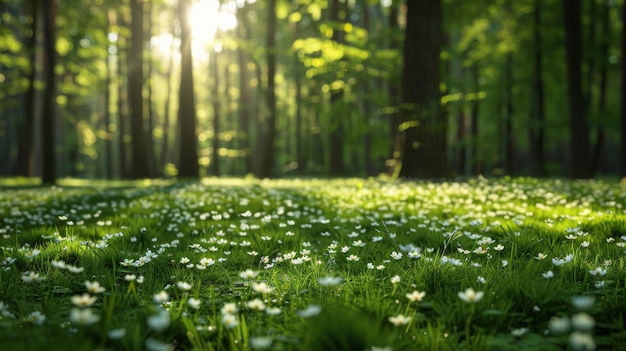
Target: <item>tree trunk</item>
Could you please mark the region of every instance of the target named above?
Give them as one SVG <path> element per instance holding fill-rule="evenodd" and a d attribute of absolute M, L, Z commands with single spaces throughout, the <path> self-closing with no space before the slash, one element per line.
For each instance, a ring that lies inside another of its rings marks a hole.
<path fill-rule="evenodd" d="M 541 15 L 541 0 L 535 0 L 534 7 L 534 25 L 533 29 L 534 43 L 534 71 L 532 81 L 532 97 L 529 134 L 529 145 L 530 143 L 529 157 L 530 165 L 529 170 L 531 175 L 537 177 L 541 177 L 545 176 L 544 159 L 544 125 L 545 117 L 543 79 L 542 54 Z"/>
<path fill-rule="evenodd" d="M 143 54 L 144 38 L 143 17 L 144 13 L 142 0 L 131 0 L 131 14 L 132 18 L 131 27 L 131 42 L 130 49 L 128 53 L 128 98 L 131 117 L 132 172 L 133 179 L 146 178 L 150 176 L 147 153 L 146 134 L 144 125 L 143 106 L 143 85 L 144 81 L 143 66 Z"/>
<path fill-rule="evenodd" d="M 55 67 L 57 59 L 55 46 L 56 42 L 56 5 L 54 0 L 42 2 L 42 6 L 44 29 L 44 45 L 45 59 L 44 78 L 46 85 L 43 98 L 42 127 L 42 137 L 43 141 L 42 145 L 43 165 L 42 184 L 52 184 L 56 183 L 57 174 L 56 169 L 56 147 L 55 136 L 57 107 L 55 98 L 56 92 L 56 80 Z"/>
<path fill-rule="evenodd" d="M 154 134 L 154 119 L 153 96 L 152 91 L 154 79 L 153 78 L 153 67 L 152 60 L 147 60 L 147 109 L 148 107 L 146 143 L 147 145 L 146 153 L 148 170 L 149 177 L 154 177 L 157 175 L 156 170 L 156 160 Z M 153 6 L 151 1 L 146 1 L 147 7 L 146 12 L 148 17 L 147 30 L 147 35 L 149 39 L 152 36 L 153 24 L 152 18 Z"/>
<path fill-rule="evenodd" d="M 400 93 L 398 87 L 398 82 L 393 80 L 387 83 L 387 92 L 389 104 L 393 111 L 389 115 L 389 123 L 390 135 L 392 142 L 391 154 L 389 158 L 389 173 L 393 174 L 400 166 L 403 144 L 404 136 L 400 133 L 399 129 L 402 119 L 402 117 L 399 112 L 399 105 Z M 398 17 L 398 12 L 401 5 L 399 0 L 393 0 L 391 5 L 389 19 L 389 32 L 394 33 L 399 30 Z M 395 35 L 392 35 L 389 44 L 389 49 L 394 50 L 399 50 L 400 44 Z"/>
<path fill-rule="evenodd" d="M 514 173 L 515 156 L 514 147 L 513 118 L 513 56 L 510 51 L 506 56 L 506 64 L 505 75 L 506 73 L 505 84 L 506 97 L 505 108 L 504 133 L 504 152 L 505 150 L 504 159 L 504 169 L 506 174 L 510 175 Z"/>
<path fill-rule="evenodd" d="M 568 96 L 570 137 L 569 156 L 570 165 L 569 168 L 569 176 L 572 178 L 588 178 L 590 173 L 588 170 L 589 150 L 589 129 L 588 122 L 584 113 L 584 104 L 582 90 L 582 74 L 581 69 L 582 57 L 581 13 L 581 0 L 563 0 L 563 4 L 565 25 L 565 39 L 568 79 Z"/>
<path fill-rule="evenodd" d="M 402 177 L 433 178 L 444 178 L 451 177 L 453 173 L 448 164 L 446 150 L 446 139 L 447 121 L 440 104 L 441 94 L 439 89 L 440 79 L 440 54 L 442 39 L 442 24 L 443 20 L 441 0 L 411 0 L 406 3 L 407 9 L 403 63 L 401 112 L 403 117 L 402 130 L 403 137 L 402 160 L 398 174 Z"/>
<path fill-rule="evenodd" d="M 35 118 L 36 114 L 35 107 L 35 87 L 37 67 L 37 60 L 36 40 L 39 23 L 39 3 L 35 1 L 30 4 L 32 19 L 31 27 L 32 33 L 30 38 L 27 43 L 27 47 L 29 51 L 30 71 L 28 75 L 29 87 L 24 97 L 24 104 L 25 110 L 24 123 L 22 127 L 23 133 L 18 150 L 17 162 L 15 172 L 16 175 L 27 177 L 34 177 L 34 148 Z"/>
<path fill-rule="evenodd" d="M 217 51 L 213 51 L 210 57 L 210 73 L 212 77 L 212 85 L 211 89 L 212 93 L 213 117 L 213 129 L 212 152 L 211 162 L 212 174 L 216 176 L 220 176 L 219 147 L 220 149 L 219 134 L 221 132 L 220 125 L 220 115 L 221 117 L 219 86 L 219 79 L 218 58 L 219 54 Z"/>
<path fill-rule="evenodd" d="M 166 98 L 164 104 L 164 117 L 162 142 L 161 151 L 160 167 L 159 168 L 161 173 L 166 176 L 171 176 L 166 173 L 166 166 L 170 161 L 170 128 L 170 103 L 172 92 L 173 61 L 175 47 L 174 32 L 172 32 L 172 40 L 168 57 L 167 71 L 165 72 L 166 82 L 166 92 L 165 94 Z"/>
<path fill-rule="evenodd" d="M 179 95 L 179 106 L 178 117 L 180 133 L 179 177 L 186 178 L 199 178 L 199 172 L 196 128 L 196 119 L 192 57 L 191 44 L 191 27 L 189 21 L 190 0 L 179 0 L 179 12 L 181 27 L 181 73 Z"/>
<path fill-rule="evenodd" d="M 626 60 L 622 59 L 621 64 L 621 91 L 620 95 L 621 107 L 621 114 L 620 118 L 621 122 L 621 132 L 620 136 L 621 144 L 621 176 L 626 178 Z M 622 58 L 626 57 L 626 2 L 622 6 L 622 15 L 621 13 L 622 21 L 621 46 Z"/>
<path fill-rule="evenodd" d="M 250 96 L 248 74 L 248 60 L 246 52 L 244 48 L 240 46 L 237 49 L 237 54 L 239 69 L 239 89 L 240 93 L 239 97 L 240 103 L 238 104 L 239 136 L 239 149 L 243 154 L 243 175 L 252 172 L 252 166 L 250 146 L 250 128 L 249 124 L 250 118 Z M 249 40 L 249 33 L 245 24 L 247 20 L 246 17 L 247 11 L 246 4 L 242 7 L 237 9 L 237 17 L 240 24 L 237 27 L 237 34 L 240 41 L 244 42 Z"/>
<path fill-rule="evenodd" d="M 606 138 L 604 126 L 600 123 L 597 128 L 596 138 L 591 161 L 591 171 L 593 176 L 598 172 L 604 151 Z M 603 60 L 600 69 L 598 100 L 598 111 L 602 122 L 607 112 L 606 105 L 608 77 L 608 69 L 606 60 Z M 608 2 L 605 2 L 601 13 L 602 19 L 602 32 L 600 49 L 603 57 L 609 57 L 609 43 L 611 38 L 610 19 L 610 6 Z"/>
<path fill-rule="evenodd" d="M 267 4 L 268 8 L 267 16 L 268 16 L 266 45 L 267 59 L 267 89 L 266 93 L 267 107 L 267 115 L 264 122 L 265 123 L 263 143 L 262 160 L 259 174 L 260 178 L 269 178 L 274 177 L 275 155 L 276 123 L 276 105 L 275 84 L 276 62 L 276 42 L 275 38 L 276 30 L 276 0 L 268 0 Z"/>
<path fill-rule="evenodd" d="M 340 176 L 344 174 L 344 117 L 345 113 L 344 100 L 344 88 L 332 90 L 330 99 L 331 117 L 329 125 L 329 172 L 331 176 Z M 330 5 L 330 21 L 336 23 L 342 20 L 340 17 L 340 4 L 339 0 L 331 0 Z M 335 28 L 332 36 L 332 40 L 341 44 L 345 41 L 343 31 Z"/>

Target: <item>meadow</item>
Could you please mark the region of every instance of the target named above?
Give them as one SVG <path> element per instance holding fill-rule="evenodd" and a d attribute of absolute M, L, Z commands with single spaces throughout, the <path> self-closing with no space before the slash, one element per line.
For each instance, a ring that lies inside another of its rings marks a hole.
<path fill-rule="evenodd" d="M 4 186 L 0 191 L 0 344 L 6 350 L 369 350 L 619 350 L 626 342 L 625 256 L 626 234 L 626 187 L 616 182 L 543 180 L 525 178 L 489 180 L 480 178 L 461 182 L 405 182 L 381 180 L 276 180 L 210 179 L 197 183 L 90 183 L 52 187 Z"/>

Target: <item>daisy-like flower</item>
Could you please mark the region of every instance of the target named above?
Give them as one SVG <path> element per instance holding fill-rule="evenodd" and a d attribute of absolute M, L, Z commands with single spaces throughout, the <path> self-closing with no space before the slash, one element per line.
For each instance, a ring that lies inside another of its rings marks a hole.
<path fill-rule="evenodd" d="M 100 283 L 96 281 L 92 282 L 88 281 L 85 281 L 84 283 L 87 289 L 87 291 L 93 294 L 104 292 L 106 289 L 100 285 Z"/>
<path fill-rule="evenodd" d="M 250 269 L 247 269 L 239 274 L 239 276 L 243 279 L 253 279 L 257 277 L 259 273 Z"/>
<path fill-rule="evenodd" d="M 406 296 L 409 300 L 411 302 L 416 302 L 422 301 L 426 293 L 427 292 L 420 292 L 416 290 L 411 293 L 407 293 Z"/>
<path fill-rule="evenodd" d="M 484 277 L 480 276 L 478 276 L 476 281 L 479 283 L 484 284 L 486 283 L 486 279 Z"/>
<path fill-rule="evenodd" d="M 263 337 L 250 337 L 249 340 L 250 346 L 254 349 L 267 349 L 271 347 L 273 340 L 274 339 L 270 336 L 267 336 Z"/>
<path fill-rule="evenodd" d="M 54 260 L 51 261 L 51 266 L 55 268 L 62 269 L 66 269 L 66 263 L 64 261 L 58 260 L 60 261 Z"/>
<path fill-rule="evenodd" d="M 201 302 L 201 300 L 200 300 L 192 297 L 188 299 L 187 303 L 191 308 L 196 309 L 196 310 L 200 308 Z"/>
<path fill-rule="evenodd" d="M 145 341 L 146 350 L 151 351 L 174 351 L 175 349 L 174 345 L 152 338 L 147 338 Z"/>
<path fill-rule="evenodd" d="M 604 276 L 607 272 L 607 270 L 605 268 L 601 267 L 596 267 L 595 269 L 591 270 L 589 270 L 589 273 L 594 276 Z"/>
<path fill-rule="evenodd" d="M 232 314 L 224 314 L 222 317 L 222 323 L 227 329 L 231 329 L 235 327 L 239 324 L 238 320 L 236 316 Z"/>
<path fill-rule="evenodd" d="M 100 320 L 100 316 L 93 313 L 92 309 L 87 308 L 83 309 L 79 308 L 73 308 L 70 312 L 70 321 L 75 324 L 80 325 L 85 325 L 83 326 L 90 325 L 96 323 Z"/>
<path fill-rule="evenodd" d="M 393 259 L 398 260 L 402 259 L 403 255 L 401 252 L 399 252 L 393 251 L 390 255 Z"/>
<path fill-rule="evenodd" d="M 191 289 L 192 287 L 193 286 L 189 283 L 180 281 L 178 283 L 177 281 L 177 286 L 180 290 L 187 291 Z"/>
<path fill-rule="evenodd" d="M 274 316 L 281 314 L 282 310 L 278 307 L 267 307 L 266 310 L 265 309 L 267 315 Z"/>
<path fill-rule="evenodd" d="M 326 287 L 334 287 L 342 283 L 343 279 L 339 277 L 324 277 L 318 279 L 318 282 L 321 286 Z"/>
<path fill-rule="evenodd" d="M 171 320 L 170 313 L 164 310 L 160 310 L 157 314 L 149 316 L 147 319 L 147 323 L 150 328 L 156 332 L 160 332 L 165 330 L 169 327 Z"/>
<path fill-rule="evenodd" d="M 169 301 L 169 296 L 165 290 L 163 290 L 153 295 L 153 301 L 158 304 L 161 304 L 166 302 Z"/>
<path fill-rule="evenodd" d="M 345 259 L 348 261 L 350 261 L 354 262 L 359 261 L 360 258 L 357 256 L 353 254 L 349 256 Z"/>
<path fill-rule="evenodd" d="M 542 276 L 546 279 L 550 279 L 554 277 L 554 274 L 551 270 L 543 273 L 542 272 Z"/>
<path fill-rule="evenodd" d="M 405 316 L 401 314 L 398 315 L 389 317 L 388 320 L 395 326 L 400 326 L 408 324 L 411 320 L 413 318 L 409 316 Z"/>
<path fill-rule="evenodd" d="M 520 337 L 526 334 L 529 330 L 528 328 L 516 328 L 511 331 L 511 335 L 515 337 Z"/>
<path fill-rule="evenodd" d="M 536 257 L 533 257 L 538 260 L 542 260 L 548 257 L 546 256 L 548 255 L 546 255 L 542 253 L 538 253 Z"/>
<path fill-rule="evenodd" d="M 226 303 L 220 310 L 222 314 L 231 314 L 233 315 L 237 313 L 238 311 L 238 309 L 235 303 Z"/>
<path fill-rule="evenodd" d="M 594 318 L 585 312 L 574 314 L 571 318 L 571 325 L 575 330 L 584 331 L 592 331 L 595 326 L 595 322 Z"/>
<path fill-rule="evenodd" d="M 574 307 L 580 310 L 586 310 L 592 307 L 595 301 L 595 297 L 591 296 L 574 296 L 571 298 L 571 302 Z"/>
<path fill-rule="evenodd" d="M 30 313 L 25 317 L 25 320 L 36 325 L 41 326 L 45 322 L 46 318 L 44 314 L 39 311 L 35 311 Z"/>
<path fill-rule="evenodd" d="M 131 274 L 126 274 L 124 278 L 125 280 L 130 282 L 131 281 L 135 281 L 137 277 L 135 276 L 137 275 Z"/>
<path fill-rule="evenodd" d="M 262 311 L 266 308 L 266 304 L 263 301 L 263 300 L 257 298 L 247 302 L 247 306 L 251 309 L 253 310 Z"/>
<path fill-rule="evenodd" d="M 33 249 L 33 250 L 25 252 L 24 255 L 27 259 L 32 259 L 40 254 L 42 252 L 38 249 Z"/>
<path fill-rule="evenodd" d="M 69 265 L 66 266 L 66 267 L 69 272 L 72 273 L 78 274 L 83 272 L 84 271 L 84 267 L 80 267 Z"/>
<path fill-rule="evenodd" d="M 295 313 L 299 316 L 303 318 L 307 318 L 312 317 L 319 314 L 321 312 L 322 308 L 321 306 L 312 304 L 312 305 L 307 306 L 304 310 L 299 310 Z"/>
<path fill-rule="evenodd" d="M 574 331 L 576 332 L 571 333 L 569 337 L 569 341 L 571 346 L 573 350 L 577 351 L 581 351 L 596 350 L 596 344 L 593 336 L 589 333 L 578 331 Z"/>
<path fill-rule="evenodd" d="M 269 294 L 275 289 L 269 286 L 268 286 L 266 282 L 261 282 L 259 283 L 253 283 L 252 286 L 253 290 L 258 293 L 265 294 Z"/>
<path fill-rule="evenodd" d="M 484 296 L 484 292 L 480 291 L 476 292 L 472 287 L 468 288 L 463 292 L 458 292 L 458 297 L 464 301 L 468 303 L 476 303 L 480 301 Z"/>
<path fill-rule="evenodd" d="M 97 298 L 96 296 L 92 296 L 88 293 L 85 293 L 81 295 L 76 295 L 72 296 L 71 301 L 72 303 L 78 307 L 88 307 L 92 305 L 96 302 Z"/>
<path fill-rule="evenodd" d="M 396 284 L 398 284 L 401 280 L 400 276 L 396 275 L 395 276 L 391 278 L 391 283 L 395 285 Z"/>
<path fill-rule="evenodd" d="M 552 317 L 549 322 L 549 327 L 550 331 L 554 334 L 562 334 L 566 333 L 569 329 L 570 325 L 570 321 L 569 318 L 565 317 Z"/>
<path fill-rule="evenodd" d="M 500 251 L 504 250 L 505 247 L 503 245 L 499 244 L 493 248 L 495 249 L 493 250 Z"/>
<path fill-rule="evenodd" d="M 34 272 L 30 271 L 23 274 L 22 277 L 21 277 L 24 282 L 29 283 L 41 282 L 42 281 L 46 278 L 45 277 L 41 277 L 39 273 Z"/>
<path fill-rule="evenodd" d="M 119 328 L 121 329 L 117 329 L 109 330 L 107 333 L 108 337 L 111 339 L 119 339 L 123 338 L 126 334 L 126 329 L 124 328 Z"/>

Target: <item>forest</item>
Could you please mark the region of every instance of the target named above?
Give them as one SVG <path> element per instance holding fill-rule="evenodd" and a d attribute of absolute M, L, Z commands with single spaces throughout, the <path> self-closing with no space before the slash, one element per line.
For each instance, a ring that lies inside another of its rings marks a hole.
<path fill-rule="evenodd" d="M 111 179 L 182 178 L 252 175 L 259 178 L 308 176 L 345 177 L 389 176 L 415 178 L 444 178 L 481 175 L 588 178 L 626 175 L 626 99 L 624 57 L 626 50 L 626 4 L 615 0 L 427 0 L 95 0 L 2 0 L 0 4 L 0 177 L 39 177 L 46 185 L 65 177 Z"/>

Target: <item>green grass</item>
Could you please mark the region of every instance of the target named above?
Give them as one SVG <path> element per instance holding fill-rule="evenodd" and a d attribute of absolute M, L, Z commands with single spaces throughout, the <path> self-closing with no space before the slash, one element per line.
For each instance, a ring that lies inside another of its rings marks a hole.
<path fill-rule="evenodd" d="M 208 179 L 201 183 L 147 182 L 96 182 L 64 180 L 59 187 L 42 187 L 22 181 L 6 182 L 0 193 L 0 345 L 17 349 L 78 350 L 255 350 L 506 350 L 619 349 L 626 341 L 626 259 L 626 188 L 617 183 L 597 181 L 577 182 L 521 178 L 512 180 L 470 180 L 466 182 L 395 182 L 379 180 L 270 180 Z M 469 287 L 479 293 L 475 302 L 466 302 L 458 295 Z M 571 299 L 580 295 L 594 298 L 590 306 L 574 306 Z M 88 292 L 85 281 L 98 282 L 105 290 Z M 407 295 L 416 291 L 426 293 L 421 300 L 410 301 Z M 556 317 L 571 323 L 559 332 Z"/>

